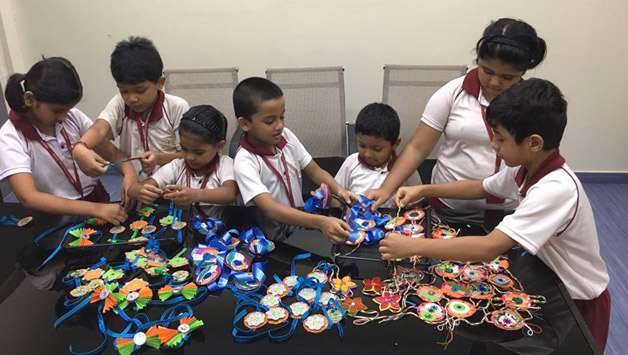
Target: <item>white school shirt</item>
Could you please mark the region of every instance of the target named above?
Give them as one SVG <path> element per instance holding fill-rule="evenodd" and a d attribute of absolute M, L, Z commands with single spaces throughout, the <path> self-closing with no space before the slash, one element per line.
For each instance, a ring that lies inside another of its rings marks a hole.
<path fill-rule="evenodd" d="M 465 76 L 451 81 L 439 89 L 429 100 L 422 116 L 421 121 L 434 129 L 443 133 L 444 139 L 439 151 L 436 164 L 432 173 L 432 184 L 437 184 L 465 180 L 481 180 L 495 174 L 496 151 L 491 148 L 491 141 L 482 116 L 481 106 L 488 106 L 489 102 L 483 96 L 480 88 L 479 99 L 462 88 Z M 464 200 L 440 199 L 444 204 L 453 209 L 498 209 L 511 210 L 515 208 L 517 203 L 513 200 L 509 200 L 501 204 L 487 204 L 485 200 Z M 500 171 L 507 166 L 502 162 Z"/>
<path fill-rule="evenodd" d="M 168 153 L 176 153 L 180 148 L 178 130 L 182 115 L 190 108 L 189 104 L 184 99 L 160 91 L 160 95 L 164 95 L 163 103 L 161 107 L 162 118 L 156 121 L 149 123 L 147 140 L 150 151 Z M 109 102 L 105 108 L 100 114 L 98 119 L 102 119 L 109 123 L 113 138 L 120 137 L 119 149 L 130 157 L 140 156 L 145 152 L 136 121 L 128 117 L 126 113 L 126 106 L 122 98 L 121 94 L 116 94 Z M 138 172 L 141 168 L 141 164 L 137 160 L 132 162 Z M 159 109 L 160 99 L 153 108 L 153 110 Z"/>
<path fill-rule="evenodd" d="M 346 158 L 336 175 L 335 179 L 344 189 L 358 194 L 362 194 L 371 189 L 375 189 L 379 188 L 387 176 L 389 172 L 387 163 L 383 168 L 371 168 L 361 163 L 358 158 L 360 153 L 354 153 Z M 415 170 L 405 182 L 400 186 L 413 186 L 423 184 L 417 171 Z M 393 207 L 393 198 L 392 196 L 380 207 L 389 208 Z"/>
<path fill-rule="evenodd" d="M 254 206 L 253 198 L 262 193 L 270 193 L 273 199 L 280 204 L 291 205 L 288 195 L 278 178 L 260 156 L 239 146 L 234 162 L 234 168 L 237 184 L 245 206 Z M 303 206 L 302 189 L 301 185 L 302 177 L 301 171 L 312 161 L 312 157 L 294 134 L 285 127 L 282 134 L 287 143 L 283 149 L 277 149 L 275 156 L 267 156 L 268 160 L 281 175 L 285 182 L 283 165 L 280 158 L 284 156 L 288 168 L 295 206 Z"/>
<path fill-rule="evenodd" d="M 176 159 L 161 167 L 150 177 L 157 182 L 160 189 L 165 189 L 167 185 L 172 185 L 187 186 L 187 182 L 185 164 L 185 160 L 182 158 Z M 210 175 L 205 189 L 215 189 L 221 187 L 224 182 L 231 180 L 235 181 L 233 170 L 233 160 L 228 156 L 220 154 L 217 169 Z M 199 176 L 195 174 L 190 178 L 190 188 L 196 189 L 200 189 L 205 175 Z M 201 203 L 201 205 L 209 205 L 206 203 Z"/>
<path fill-rule="evenodd" d="M 550 172 L 529 188 L 524 198 L 519 193 L 524 185 L 518 187 L 515 178 L 519 167 L 505 169 L 483 181 L 484 190 L 494 195 L 516 199 L 520 203 L 513 214 L 505 217 L 496 228 L 509 236 L 530 253 L 536 255 L 551 269 L 555 272 L 565 285 L 571 297 L 578 300 L 590 300 L 599 296 L 607 287 L 609 280 L 606 266 L 600 255 L 599 246 L 593 213 L 587 196 L 580 182 L 568 165 L 564 163 L 560 168 Z"/>
<path fill-rule="evenodd" d="M 38 191 L 69 199 L 78 199 L 82 196 L 75 189 L 54 159 L 39 142 L 30 140 L 20 131 L 15 127 L 11 121 L 7 120 L 0 130 L 0 180 L 3 180 L 14 174 L 23 173 L 31 174 Z M 55 136 L 49 136 L 42 133 L 35 127 L 38 133 L 64 164 L 70 174 L 74 178 L 73 158 L 71 152 L 72 147 L 68 147 L 60 129 L 64 127 L 73 146 L 92 125 L 92 120 L 79 110 L 73 107 L 68 113 L 66 120 L 55 127 Z M 97 180 L 89 177 L 82 172 L 76 164 L 77 171 L 83 188 L 83 195 L 87 196 L 96 186 Z"/>

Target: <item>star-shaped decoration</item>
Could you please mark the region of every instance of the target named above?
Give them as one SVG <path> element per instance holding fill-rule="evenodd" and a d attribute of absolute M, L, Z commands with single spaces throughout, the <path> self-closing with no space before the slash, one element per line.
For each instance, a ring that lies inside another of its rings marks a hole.
<path fill-rule="evenodd" d="M 354 316 L 361 311 L 367 309 L 367 308 L 363 303 L 360 297 L 353 298 L 347 297 L 346 297 L 342 305 L 342 308 L 349 314 Z"/>
<path fill-rule="evenodd" d="M 401 295 L 395 294 L 388 292 L 384 292 L 382 295 L 374 298 L 373 301 L 379 305 L 380 311 L 390 310 L 397 310 L 401 309 L 399 302 Z"/>
<path fill-rule="evenodd" d="M 385 286 L 385 284 L 381 279 L 380 277 L 375 277 L 372 279 L 365 279 L 363 280 L 364 286 L 363 291 L 370 292 L 374 292 L 378 294 L 381 294 L 384 286 Z"/>

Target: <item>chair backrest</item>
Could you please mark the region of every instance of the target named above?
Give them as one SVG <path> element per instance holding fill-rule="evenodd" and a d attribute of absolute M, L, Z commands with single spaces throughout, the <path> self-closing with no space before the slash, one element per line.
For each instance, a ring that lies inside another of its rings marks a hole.
<path fill-rule="evenodd" d="M 344 67 L 321 67 L 316 68 L 266 69 L 267 78 L 282 88 L 286 102 L 286 125 L 298 137 L 310 154 L 314 157 L 346 156 L 347 151 L 346 132 L 345 92 L 344 87 Z"/>
<path fill-rule="evenodd" d="M 448 82 L 465 74 L 467 70 L 466 65 L 384 65 L 384 74 L 382 102 L 392 106 L 399 115 L 401 123 L 400 137 L 402 141 L 400 147 L 404 147 L 417 128 L 426 105 L 431 96 L 441 87 Z"/>
<path fill-rule="evenodd" d="M 238 83 L 238 67 L 231 67 L 229 68 L 197 69 L 171 69 L 163 71 L 166 77 L 165 90 L 166 92 L 183 98 L 192 106 L 204 104 L 212 105 L 223 113 L 227 119 L 228 127 L 226 136 L 228 142 L 235 132 L 237 124 L 234 112 L 232 99 L 233 91 Z"/>

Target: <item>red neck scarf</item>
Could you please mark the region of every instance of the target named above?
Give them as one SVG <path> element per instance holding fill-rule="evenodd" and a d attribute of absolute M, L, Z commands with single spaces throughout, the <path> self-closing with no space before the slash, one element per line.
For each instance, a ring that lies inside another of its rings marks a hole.
<path fill-rule="evenodd" d="M 558 169 L 565 163 L 565 159 L 560 155 L 559 150 L 556 150 L 540 164 L 536 172 L 525 181 L 525 183 L 520 191 L 520 196 L 525 197 L 530 187 L 531 187 L 541 179 L 545 176 L 553 171 Z M 518 187 L 521 187 L 528 173 L 527 169 L 522 165 L 518 170 L 515 179 Z"/>
<path fill-rule="evenodd" d="M 63 172 L 67 179 L 74 188 L 81 196 L 83 199 L 84 195 L 82 186 L 74 160 L 71 157 L 74 172 L 74 176 L 72 176 L 60 158 L 42 138 L 32 124 L 26 117 L 12 110 L 10 110 L 9 118 L 13 125 L 25 135 L 27 139 L 39 142 L 42 146 L 49 154 Z M 71 153 L 73 146 L 65 129 L 62 126 L 61 132 L 66 143 L 68 149 Z"/>
<path fill-rule="evenodd" d="M 392 153 L 391 157 L 387 164 L 387 168 L 388 172 L 390 172 L 395 164 L 398 157 L 395 150 L 393 150 Z M 361 164 L 370 169 L 374 170 L 378 169 L 377 168 L 369 164 L 358 154 L 358 160 Z"/>
<path fill-rule="evenodd" d="M 165 95 L 163 91 L 159 90 L 157 99 L 150 112 L 147 118 L 146 123 L 155 122 L 159 120 L 163 117 L 163 107 L 164 103 Z M 125 105 L 125 115 L 130 119 L 137 121 L 142 121 L 141 114 L 133 110 L 127 105 Z"/>
<path fill-rule="evenodd" d="M 12 110 L 11 110 L 9 114 L 9 118 L 13 125 L 19 130 L 30 140 L 37 141 L 43 140 L 33 125 L 28 120 L 26 117 Z"/>
<path fill-rule="evenodd" d="M 285 191 L 291 206 L 295 206 L 295 202 L 292 189 L 287 163 L 285 159 L 285 155 L 281 153 L 281 161 L 284 170 L 283 175 L 279 172 L 267 158 L 269 156 L 274 156 L 276 153 L 259 146 L 253 146 L 248 140 L 248 134 L 245 132 L 240 141 L 241 147 L 252 153 L 259 155 L 268 167 L 278 179 Z M 287 142 L 282 135 L 276 146 L 280 151 L 286 146 Z"/>
<path fill-rule="evenodd" d="M 255 146 L 251 144 L 248 140 L 248 134 L 245 132 L 240 140 L 240 146 L 250 152 L 262 156 L 274 156 L 275 152 L 269 150 L 263 147 L 259 146 Z M 283 149 L 287 143 L 285 139 L 282 134 L 279 142 L 277 143 L 276 148 Z"/>
<path fill-rule="evenodd" d="M 211 160 L 207 169 L 204 175 L 200 189 L 204 189 L 207 185 L 209 178 L 217 169 L 219 164 L 220 156 L 219 154 L 215 154 L 217 155 Z M 185 167 L 186 177 L 186 181 L 187 187 L 191 187 L 191 178 L 195 175 L 195 171 L 186 163 L 184 163 Z"/>

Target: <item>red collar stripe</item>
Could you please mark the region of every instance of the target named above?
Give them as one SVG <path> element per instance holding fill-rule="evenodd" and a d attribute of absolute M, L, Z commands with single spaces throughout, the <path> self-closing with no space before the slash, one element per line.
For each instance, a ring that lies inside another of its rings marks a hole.
<path fill-rule="evenodd" d="M 531 187 L 541 179 L 548 174 L 558 169 L 565 163 L 565 159 L 560 154 L 558 149 L 547 158 L 543 161 L 534 174 L 526 179 L 527 173 L 527 169 L 522 165 L 518 170 L 515 179 L 518 187 L 524 186 L 520 191 L 520 196 L 525 197 L 530 187 Z"/>

